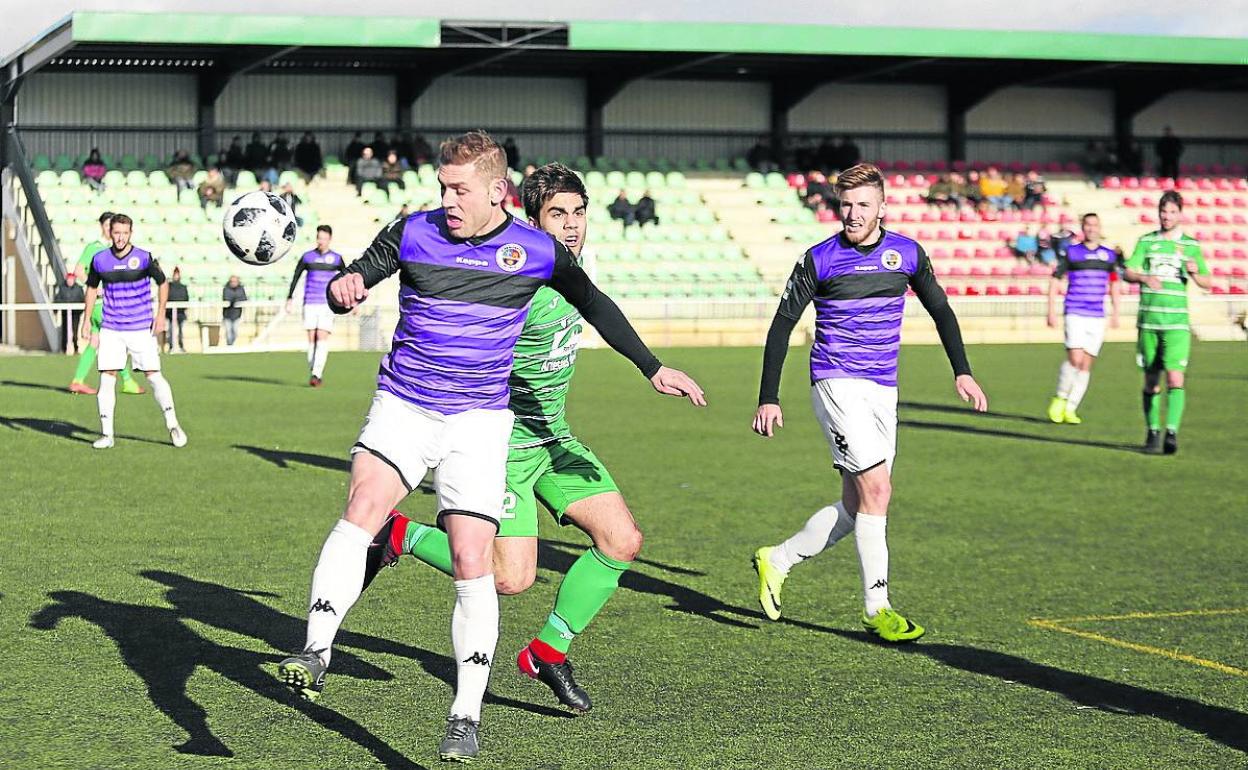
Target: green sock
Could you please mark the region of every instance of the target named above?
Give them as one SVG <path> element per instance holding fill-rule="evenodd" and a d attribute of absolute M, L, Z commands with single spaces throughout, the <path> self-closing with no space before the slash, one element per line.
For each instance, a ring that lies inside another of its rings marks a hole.
<path fill-rule="evenodd" d="M 559 588 L 554 609 L 537 638 L 546 644 L 562 653 L 567 652 L 574 637 L 585 629 L 617 589 L 621 575 L 631 566 L 631 562 L 621 562 L 608 557 L 595 547 L 591 547 L 569 569 Z"/>
<path fill-rule="evenodd" d="M 1185 388 L 1169 388 L 1167 392 L 1167 417 L 1166 424 L 1167 430 L 1177 432 L 1180 426 L 1185 406 Z"/>
<path fill-rule="evenodd" d="M 453 575 L 448 535 L 442 530 L 412 521 L 408 525 L 404 538 L 403 551 L 414 556 L 423 562 L 448 575 Z"/>
<path fill-rule="evenodd" d="M 1146 421 L 1149 430 L 1160 430 L 1161 421 L 1160 408 L 1160 401 L 1159 394 L 1148 391 L 1143 392 L 1143 404 Z"/>
<path fill-rule="evenodd" d="M 85 379 L 89 374 L 96 360 L 97 350 L 95 346 L 89 344 L 82 349 L 79 357 L 77 367 L 73 377 L 73 382 L 81 384 L 85 383 Z"/>

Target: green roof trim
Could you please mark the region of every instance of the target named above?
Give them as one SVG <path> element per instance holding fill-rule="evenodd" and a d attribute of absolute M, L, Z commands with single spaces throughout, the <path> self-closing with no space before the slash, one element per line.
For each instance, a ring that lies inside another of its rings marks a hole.
<path fill-rule="evenodd" d="M 440 24 L 439 20 L 397 17 L 339 16 L 293 16 L 225 14 L 100 12 L 75 12 L 72 17 L 72 34 L 75 42 L 153 43 L 229 45 L 248 45 L 431 48 L 440 46 Z"/>
<path fill-rule="evenodd" d="M 1248 39 L 1099 34 L 1059 32 L 821 26 L 817 25 L 703 23 L 681 22 L 585 22 L 570 22 L 569 47 L 584 50 L 831 55 L 866 55 L 999 59 L 1028 59 L 1185 64 L 1248 65 Z"/>

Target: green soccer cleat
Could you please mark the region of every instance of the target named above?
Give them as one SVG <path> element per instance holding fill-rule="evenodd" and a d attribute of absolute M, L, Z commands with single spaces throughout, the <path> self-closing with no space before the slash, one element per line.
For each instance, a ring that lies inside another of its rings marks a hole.
<path fill-rule="evenodd" d="M 926 629 L 911 622 L 891 608 L 883 608 L 873 617 L 869 617 L 864 613 L 862 619 L 863 626 L 870 632 L 875 634 L 885 641 L 897 643 L 912 641 L 917 639 L 924 635 Z"/>
<path fill-rule="evenodd" d="M 1078 415 L 1074 409 L 1068 408 L 1064 411 L 1063 421 L 1065 424 L 1078 425 L 1082 423 L 1082 419 Z"/>
<path fill-rule="evenodd" d="M 1060 424 L 1064 421 L 1066 412 L 1066 399 L 1054 396 L 1051 401 L 1047 413 L 1048 419 L 1055 424 Z"/>
<path fill-rule="evenodd" d="M 781 572 L 770 563 L 769 556 L 774 547 L 762 547 L 757 550 L 753 558 L 753 566 L 759 578 L 759 602 L 764 612 L 769 619 L 775 621 L 781 618 L 781 596 L 782 586 L 787 575 Z"/>
<path fill-rule="evenodd" d="M 314 702 L 318 700 L 323 690 L 327 668 L 317 651 L 309 647 L 300 654 L 283 660 L 278 667 L 279 678 L 301 698 Z"/>
<path fill-rule="evenodd" d="M 123 394 L 134 395 L 142 395 L 147 391 L 136 381 L 132 378 L 129 378 L 122 381 L 120 390 Z"/>

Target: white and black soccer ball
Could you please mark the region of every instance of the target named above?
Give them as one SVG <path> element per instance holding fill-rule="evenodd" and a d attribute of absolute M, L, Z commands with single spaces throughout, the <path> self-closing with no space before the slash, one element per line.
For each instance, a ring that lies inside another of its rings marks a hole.
<path fill-rule="evenodd" d="M 288 252 L 297 237 L 297 224 L 290 206 L 281 197 L 269 192 L 255 191 L 240 196 L 226 208 L 223 223 L 223 234 L 225 242 L 231 253 L 241 261 L 250 265 L 263 266 L 278 261 Z"/>

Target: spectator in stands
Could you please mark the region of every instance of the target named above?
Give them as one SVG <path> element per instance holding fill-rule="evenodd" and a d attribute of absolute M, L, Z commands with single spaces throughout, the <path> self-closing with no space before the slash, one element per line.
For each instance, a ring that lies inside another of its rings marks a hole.
<path fill-rule="evenodd" d="M 73 348 L 72 353 L 76 355 L 79 351 L 78 335 L 76 331 L 80 325 L 85 299 L 85 291 L 81 284 L 77 284 L 77 274 L 71 269 L 65 276 L 64 280 L 58 285 L 53 297 L 53 303 L 74 305 L 75 307 L 61 311 L 63 321 L 61 340 L 61 350 L 70 354 L 70 344 Z"/>
<path fill-rule="evenodd" d="M 1020 208 L 1030 211 L 1038 206 L 1045 208 L 1044 201 L 1047 187 L 1043 178 L 1038 171 L 1030 170 L 1026 177 L 1024 187 L 1024 196 Z"/>
<path fill-rule="evenodd" d="M 185 307 L 176 308 L 166 307 L 167 323 L 166 341 L 169 353 L 175 352 L 175 340 L 177 352 L 185 352 L 183 329 L 187 314 Z M 189 302 L 189 292 L 187 286 L 183 283 L 180 268 L 174 267 L 169 284 L 168 303 Z"/>
<path fill-rule="evenodd" d="M 268 151 L 271 165 L 280 173 L 291 168 L 292 162 L 292 151 L 289 145 L 289 141 L 282 132 L 278 132 L 269 146 Z"/>
<path fill-rule="evenodd" d="M 844 156 L 842 143 L 840 139 L 834 139 L 829 136 L 823 139 L 815 152 L 815 162 L 818 167 L 829 172 L 838 171 L 843 168 L 840 164 Z"/>
<path fill-rule="evenodd" d="M 405 170 L 397 152 L 392 148 L 387 155 L 385 161 L 382 165 L 382 175 L 378 186 L 384 186 L 388 191 L 392 186 L 401 189 L 405 189 L 405 185 L 402 178 Z"/>
<path fill-rule="evenodd" d="M 803 198 L 807 201 L 807 206 L 813 210 L 820 201 L 826 202 L 830 207 L 834 206 L 835 196 L 835 190 L 834 186 L 823 173 L 817 170 L 812 170 L 806 177 L 806 185 L 802 193 Z"/>
<path fill-rule="evenodd" d="M 1008 183 L 1001 174 L 999 169 L 994 166 L 990 166 L 980 180 L 980 191 L 983 198 L 991 207 L 999 211 L 1010 208 L 1014 200 L 1007 194 Z"/>
<path fill-rule="evenodd" d="M 361 138 L 361 132 L 358 131 L 353 134 L 351 139 L 344 149 L 343 154 L 343 161 L 348 169 L 348 184 L 356 184 L 355 175 L 356 163 L 362 156 L 365 145 Z"/>
<path fill-rule="evenodd" d="M 1053 236 L 1046 228 L 1041 228 L 1037 235 L 1038 247 L 1037 261 L 1041 264 L 1048 266 L 1054 265 L 1057 260 L 1057 250 Z"/>
<path fill-rule="evenodd" d="M 269 159 L 268 147 L 263 141 L 259 132 L 254 132 L 244 151 L 244 167 L 253 172 L 258 179 L 263 177 L 270 166 Z"/>
<path fill-rule="evenodd" d="M 238 171 L 244 167 L 245 161 L 245 155 L 240 136 L 233 136 L 230 145 L 219 153 L 218 162 L 221 174 L 225 177 L 227 184 L 232 186 L 237 178 Z"/>
<path fill-rule="evenodd" d="M 821 223 L 827 223 L 836 222 L 838 218 L 836 212 L 831 209 L 825 201 L 820 201 L 815 208 L 815 212 L 816 220 Z"/>
<path fill-rule="evenodd" d="M 760 173 L 768 173 L 779 170 L 778 159 L 771 145 L 770 138 L 764 134 L 746 154 L 746 161 L 749 166 Z"/>
<path fill-rule="evenodd" d="M 90 152 L 88 157 L 85 161 L 81 171 L 83 179 L 91 188 L 98 192 L 103 191 L 104 187 L 103 178 L 107 172 L 107 168 L 103 161 L 98 148 L 93 148 Z"/>
<path fill-rule="evenodd" d="M 964 181 L 961 186 L 961 198 L 975 208 L 980 208 L 984 202 L 984 200 L 981 190 L 981 184 L 982 178 L 979 170 L 971 169 L 967 174 Z"/>
<path fill-rule="evenodd" d="M 628 199 L 625 190 L 621 189 L 618 194 L 617 198 L 608 206 L 608 211 L 612 219 L 617 219 L 622 221 L 625 227 L 634 223 L 635 219 L 634 212 L 634 207 Z"/>
<path fill-rule="evenodd" d="M 206 210 L 208 204 L 213 204 L 221 207 L 226 187 L 226 183 L 219 169 L 213 167 L 208 170 L 208 176 L 199 186 L 197 191 L 201 203 L 201 207 Z"/>
<path fill-rule="evenodd" d="M 388 153 L 389 145 L 382 132 L 376 131 L 373 139 L 370 143 L 375 157 L 379 158 L 383 157 Z"/>
<path fill-rule="evenodd" d="M 298 208 L 302 203 L 302 199 L 294 192 L 292 184 L 288 182 L 282 186 L 282 190 L 279 197 L 285 201 L 290 208 L 298 226 L 303 226 L 303 218 L 298 215 Z"/>
<path fill-rule="evenodd" d="M 1099 186 L 1106 175 L 1113 173 L 1117 170 L 1117 159 L 1104 142 L 1092 141 L 1087 144 L 1082 165 L 1095 185 Z"/>
<path fill-rule="evenodd" d="M 381 180 L 383 171 L 381 162 L 374 155 L 373 147 L 365 147 L 360 158 L 355 165 L 355 185 L 358 195 L 362 194 L 362 188 L 365 183 L 370 182 L 377 183 Z"/>
<path fill-rule="evenodd" d="M 634 216 L 635 220 L 639 226 L 643 226 L 648 223 L 652 222 L 657 226 L 660 221 L 657 216 L 656 205 L 648 190 L 646 190 L 636 204 L 634 208 Z"/>
<path fill-rule="evenodd" d="M 950 174 L 941 174 L 929 187 L 925 199 L 928 204 L 940 208 L 958 208 L 958 195 Z"/>
<path fill-rule="evenodd" d="M 508 169 L 519 169 L 521 160 L 520 154 L 516 143 L 514 137 L 507 137 L 503 144 L 503 148 L 507 161 Z"/>
<path fill-rule="evenodd" d="M 1012 206 L 1021 210 L 1023 202 L 1026 196 L 1026 179 L 1023 173 L 1019 172 L 1011 174 L 1007 185 L 1006 195 L 1011 199 Z"/>
<path fill-rule="evenodd" d="M 850 136 L 846 135 L 840 139 L 838 156 L 836 159 L 838 169 L 847 169 L 858 164 L 861 160 L 861 152 Z"/>
<path fill-rule="evenodd" d="M 413 154 L 412 158 L 413 164 L 417 166 L 431 161 L 433 154 L 432 148 L 426 139 L 420 135 L 416 135 L 413 140 Z"/>
<path fill-rule="evenodd" d="M 294 167 L 300 171 L 306 182 L 310 180 L 320 172 L 323 167 L 323 160 L 321 148 L 310 132 L 305 132 L 294 150 Z"/>
<path fill-rule="evenodd" d="M 186 150 L 178 150 L 166 170 L 166 175 L 176 186 L 179 192 L 184 189 L 189 190 L 195 188 L 192 179 L 197 169 L 190 159 L 189 154 Z"/>
<path fill-rule="evenodd" d="M 236 339 L 243 309 L 237 303 L 248 301 L 245 289 L 237 275 L 232 275 L 223 289 L 222 299 L 229 304 L 223 311 L 223 325 L 227 346 L 232 346 Z"/>
<path fill-rule="evenodd" d="M 395 137 L 390 148 L 397 154 L 398 159 L 405 169 L 414 167 L 413 150 L 413 141 L 410 131 L 404 131 Z"/>
<path fill-rule="evenodd" d="M 1175 136 L 1171 127 L 1166 125 L 1163 132 L 1163 136 L 1156 142 L 1155 151 L 1159 161 L 1159 177 L 1177 179 L 1179 175 L 1179 161 L 1184 149 L 1182 141 Z"/>
<path fill-rule="evenodd" d="M 1037 260 L 1039 251 L 1039 240 L 1031 225 L 1027 225 L 1022 232 L 1018 233 L 1013 240 L 1008 243 L 1016 258 L 1024 266 L 1029 265 Z"/>
<path fill-rule="evenodd" d="M 1121 169 L 1127 174 L 1131 176 L 1139 177 L 1144 174 L 1144 158 L 1142 146 L 1136 141 L 1132 141 L 1119 148 L 1119 154 Z"/>

